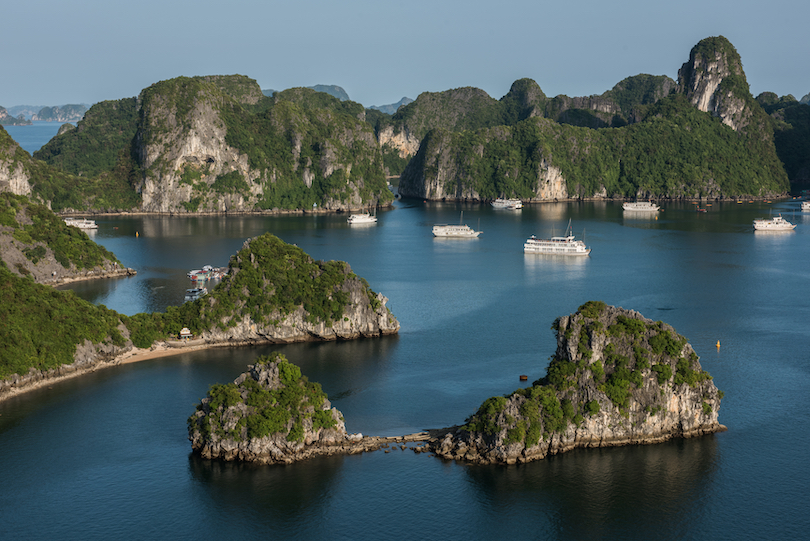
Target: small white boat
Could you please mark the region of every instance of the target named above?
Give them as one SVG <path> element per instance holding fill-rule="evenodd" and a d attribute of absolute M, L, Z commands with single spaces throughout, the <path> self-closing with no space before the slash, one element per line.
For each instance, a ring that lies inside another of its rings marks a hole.
<path fill-rule="evenodd" d="M 656 212 L 661 208 L 656 204 L 648 201 L 646 202 L 627 202 L 623 203 L 623 210 L 628 211 L 655 212 Z"/>
<path fill-rule="evenodd" d="M 432 232 L 434 237 L 443 238 L 477 238 L 483 231 L 476 231 L 465 224 L 461 224 L 463 217 L 463 213 L 462 211 L 459 225 L 433 225 Z"/>
<path fill-rule="evenodd" d="M 199 288 L 186 289 L 185 295 L 184 302 L 191 302 L 196 300 L 206 295 L 208 292 L 207 288 L 203 287 Z"/>
<path fill-rule="evenodd" d="M 507 199 L 499 198 L 491 202 L 491 206 L 496 209 L 500 209 L 515 210 L 522 209 L 523 205 L 521 199 Z"/>
<path fill-rule="evenodd" d="M 377 217 L 369 214 L 370 213 L 364 213 L 360 214 L 351 214 L 347 220 L 348 224 L 371 224 L 377 222 Z"/>
<path fill-rule="evenodd" d="M 85 219 L 81 218 L 64 218 L 65 225 L 77 227 L 83 230 L 93 230 L 98 229 L 98 227 L 94 220 Z"/>
<path fill-rule="evenodd" d="M 559 237 L 553 236 L 547 239 L 539 239 L 532 235 L 524 244 L 524 253 L 529 254 L 541 254 L 571 256 L 587 256 L 591 251 L 582 240 L 576 240 L 571 229 L 571 220 L 568 225 L 565 236 Z"/>
<path fill-rule="evenodd" d="M 797 225 L 786 220 L 779 215 L 769 219 L 754 219 L 753 224 L 754 230 L 761 231 L 780 231 L 793 230 Z"/>
<path fill-rule="evenodd" d="M 804 211 L 810 211 L 810 201 L 805 201 L 801 202 L 801 210 Z"/>

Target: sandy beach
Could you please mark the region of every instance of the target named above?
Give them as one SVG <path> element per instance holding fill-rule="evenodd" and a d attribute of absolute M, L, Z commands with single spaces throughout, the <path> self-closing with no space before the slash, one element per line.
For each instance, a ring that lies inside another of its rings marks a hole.
<path fill-rule="evenodd" d="M 166 357 L 196 350 L 218 347 L 230 346 L 233 344 L 200 344 L 181 347 L 171 347 L 164 342 L 147 349 L 143 349 L 134 347 L 130 350 L 108 362 L 100 362 L 86 368 L 80 368 L 72 370 L 70 372 L 36 380 L 21 386 L 14 386 L 0 389 L 0 402 L 18 395 L 53 384 L 60 381 L 80 376 L 87 373 L 124 364 L 134 363 L 162 357 Z"/>

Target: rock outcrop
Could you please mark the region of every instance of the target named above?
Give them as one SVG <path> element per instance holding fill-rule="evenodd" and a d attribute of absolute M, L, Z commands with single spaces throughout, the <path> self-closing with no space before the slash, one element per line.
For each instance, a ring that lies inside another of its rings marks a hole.
<path fill-rule="evenodd" d="M 265 464 L 296 462 L 317 455 L 343 453 L 355 442 L 363 438 L 359 435 L 349 435 L 346 431 L 343 416 L 329 401 L 318 384 L 311 383 L 302 375 L 298 367 L 290 363 L 280 354 L 260 358 L 230 385 L 212 385 L 207 397 L 202 399 L 195 413 L 188 419 L 189 435 L 193 451 L 204 458 L 247 461 Z"/>
<path fill-rule="evenodd" d="M 697 436 L 725 430 L 718 421 L 721 393 L 712 382 L 711 376 L 701 369 L 698 358 L 690 345 L 668 325 L 647 319 L 636 312 L 608 306 L 600 302 L 588 302 L 577 313 L 556 319 L 557 350 L 549 365 L 546 377 L 510 395 L 489 398 L 463 426 L 453 428 L 431 443 L 431 449 L 440 457 L 482 463 L 506 463 L 527 462 L 580 447 L 598 447 L 662 442 L 672 438 Z"/>

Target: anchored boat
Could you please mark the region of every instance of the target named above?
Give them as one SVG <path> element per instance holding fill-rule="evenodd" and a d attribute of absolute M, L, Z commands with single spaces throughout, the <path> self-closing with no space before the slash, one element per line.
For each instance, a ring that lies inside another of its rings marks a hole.
<path fill-rule="evenodd" d="M 476 231 L 465 224 L 460 224 L 463 220 L 463 211 L 462 211 L 459 225 L 434 225 L 432 230 L 434 237 L 451 238 L 477 238 L 483 231 Z"/>
<path fill-rule="evenodd" d="M 524 253 L 537 254 L 583 256 L 587 256 L 591 251 L 582 240 L 575 240 L 571 227 L 570 219 L 565 236 L 559 237 L 553 236 L 547 239 L 538 239 L 533 235 L 524 243 Z"/>
<path fill-rule="evenodd" d="M 778 231 L 793 230 L 796 226 L 796 225 L 782 218 L 781 214 L 769 219 L 754 219 L 753 224 L 754 230 L 761 231 Z"/>

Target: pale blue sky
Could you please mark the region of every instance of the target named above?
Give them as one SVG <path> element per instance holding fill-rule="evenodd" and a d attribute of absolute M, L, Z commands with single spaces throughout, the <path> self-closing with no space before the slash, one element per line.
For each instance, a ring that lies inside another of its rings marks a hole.
<path fill-rule="evenodd" d="M 183 75 L 242 74 L 255 79 L 264 90 L 333 83 L 344 88 L 352 99 L 367 106 L 395 103 L 404 96 L 415 99 L 419 93 L 468 86 L 479 87 L 495 98 L 503 97 L 517 78 L 533 78 L 548 96 L 601 94 L 626 77 L 642 73 L 675 77 L 694 45 L 705 37 L 724 35 L 739 51 L 753 96 L 766 90 L 799 98 L 810 92 L 810 47 L 807 40 L 810 3 L 805 0 L 775 0 L 771 2 L 692 0 L 676 2 L 573 0 L 552 3 L 534 0 L 413 0 L 407 3 L 384 0 L 233 0 L 229 2 L 205 0 L 136 0 L 26 0 L 5 3 L 0 10 L 0 70 L 0 106 L 92 103 L 131 97 L 155 82 Z"/>

